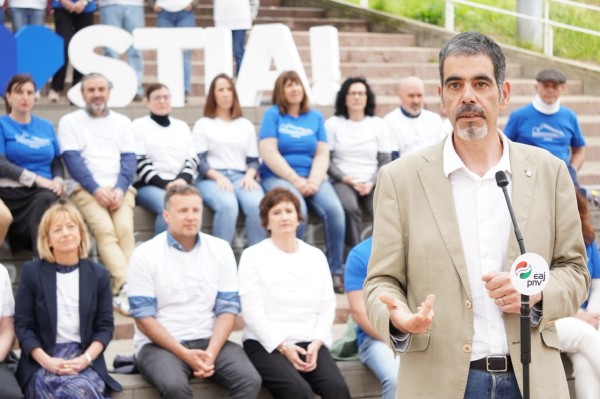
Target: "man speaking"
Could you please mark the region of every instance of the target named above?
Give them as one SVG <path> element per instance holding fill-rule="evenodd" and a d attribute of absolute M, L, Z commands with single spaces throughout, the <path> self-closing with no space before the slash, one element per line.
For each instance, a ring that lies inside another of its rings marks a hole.
<path fill-rule="evenodd" d="M 530 386 L 532 398 L 568 398 L 569 394 L 559 349 L 554 320 L 574 314 L 587 295 L 589 283 L 584 247 L 573 185 L 565 164 L 543 150 L 511 142 L 498 130 L 497 120 L 510 98 L 510 84 L 504 80 L 505 58 L 499 46 L 489 38 L 477 32 L 465 32 L 454 37 L 439 51 L 440 85 L 438 89 L 443 109 L 451 121 L 453 133 L 440 144 L 402 158 L 382 168 L 376 185 L 373 248 L 364 289 L 367 312 L 371 322 L 392 348 L 401 354 L 397 398 L 484 398 L 513 399 L 522 397 L 523 375 L 520 360 L 519 312 L 521 297 L 513 285 L 508 272 L 519 251 L 502 191 L 496 184 L 495 173 L 504 170 L 509 180 L 508 188 L 527 249 L 542 256 L 550 267 L 549 283 L 542 292 L 532 296 Z"/>

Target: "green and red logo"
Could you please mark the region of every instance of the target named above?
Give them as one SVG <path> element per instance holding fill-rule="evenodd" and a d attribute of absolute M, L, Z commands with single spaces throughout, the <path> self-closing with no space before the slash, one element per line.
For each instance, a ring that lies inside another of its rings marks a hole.
<path fill-rule="evenodd" d="M 530 277 L 532 273 L 532 268 L 527 262 L 523 261 L 522 260 L 515 268 L 515 275 L 519 277 L 520 279 L 524 280 Z"/>

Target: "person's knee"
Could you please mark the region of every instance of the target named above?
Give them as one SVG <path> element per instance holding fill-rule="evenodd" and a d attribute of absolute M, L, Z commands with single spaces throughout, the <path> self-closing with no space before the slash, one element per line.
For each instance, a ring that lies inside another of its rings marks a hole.
<path fill-rule="evenodd" d="M 192 388 L 189 383 L 179 383 L 173 380 L 164 380 L 161 385 L 156 387 L 160 391 L 161 398 L 172 399 L 188 399 L 193 397 L 193 392 Z"/>
<path fill-rule="evenodd" d="M 262 380 L 258 372 L 254 369 L 249 369 L 244 375 L 239 378 L 235 385 L 232 387 L 232 391 L 239 393 L 239 397 L 243 397 L 252 398 L 257 397 L 261 389 L 262 384 Z"/>
<path fill-rule="evenodd" d="M 279 397 L 293 399 L 313 399 L 315 395 L 314 394 L 311 387 L 306 383 L 298 384 L 291 381 L 286 385 L 277 390 L 277 396 Z"/>
<path fill-rule="evenodd" d="M 139 368 L 143 378 L 160 392 L 161 398 L 178 399 L 188 399 L 193 397 L 193 390 L 189 382 L 189 379 L 182 373 L 174 373 L 173 371 L 165 373 L 161 373 L 153 369 L 146 369 L 142 364 Z M 156 357 L 152 356 L 150 358 L 156 359 Z"/>
<path fill-rule="evenodd" d="M 14 386 L 12 386 L 6 385 L 0 388 L 0 398 L 5 399 L 20 399 L 24 398 L 24 396 L 20 389 L 15 380 L 15 382 Z"/>
<path fill-rule="evenodd" d="M 318 393 L 324 398 L 350 398 L 349 390 L 342 376 L 338 378 L 332 378 L 328 380 L 326 384 L 321 385 Z"/>

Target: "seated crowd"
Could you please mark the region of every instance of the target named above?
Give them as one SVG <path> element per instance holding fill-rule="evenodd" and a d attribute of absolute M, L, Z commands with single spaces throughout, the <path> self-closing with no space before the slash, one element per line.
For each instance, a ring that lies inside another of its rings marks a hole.
<path fill-rule="evenodd" d="M 140 373 L 166 397 L 190 397 L 189 376 L 209 378 L 228 389 L 231 397 L 255 397 L 263 384 L 277 397 L 311 397 L 314 391 L 324 398 L 351 397 L 329 350 L 336 303 L 334 291 L 342 292 L 344 240 L 352 246 L 360 240 L 360 202 L 371 217 L 373 188 L 378 167 L 391 159 L 392 143 L 382 120 L 373 116 L 375 97 L 364 79 L 347 80 L 340 92 L 331 131 L 326 131 L 323 115 L 311 109 L 298 73 L 287 70 L 276 80 L 272 108 L 266 111 L 258 136 L 251 121 L 244 119 L 232 78 L 219 74 L 211 84 L 203 115 L 191 130 L 185 122 L 171 117 L 170 93 L 166 85 L 154 84 L 145 89 L 149 115 L 132 121 L 107 107 L 111 86 L 105 77 L 94 72 L 83 77 L 81 88 L 86 107 L 61 117 L 56 134 L 51 123 L 33 115 L 36 87 L 29 75 L 15 75 L 6 89 L 7 114 L 0 119 L 0 216 L 11 252 L 30 249 L 36 259 L 23 265 L 16 301 L 5 299 L 2 311 L 11 332 L 2 339 L 13 343 L 12 322 L 22 350 L 14 384 L 6 383 L 6 397 L 38 397 L 67 398 L 80 391 L 86 397 L 104 398 L 121 387 L 107 374 L 102 354 L 114 331 L 112 307 L 135 318 L 136 328 L 134 342 Z M 137 203 L 155 214 L 155 237 L 135 249 L 133 210 Z M 324 221 L 325 254 L 302 241 L 309 209 Z M 239 208 L 244 213 L 247 248 L 243 253 L 238 270 L 232 248 Z M 245 309 L 244 349 L 227 340 L 240 309 Z M 203 203 L 214 211 L 213 236 L 199 232 Z M 86 259 L 89 246 L 88 227 L 95 240 L 105 268 Z M 73 382 L 68 389 L 60 384 L 67 378 Z M 346 194 L 339 184 L 348 184 L 351 191 Z M 264 259 L 272 260 L 266 273 Z M 9 370 L 1 380 L 11 381 Z M 306 299 L 307 290 L 318 293 Z M 301 300 L 303 308 L 291 306 Z M 207 265 L 199 273 L 197 264 Z M 176 274 L 170 265 L 179 265 Z M 330 183 L 328 172 L 336 178 Z"/>
<path fill-rule="evenodd" d="M 25 263 L 15 301 L 5 269 L 0 266 L 0 383 L 0 398 L 69 398 L 75 395 L 101 399 L 122 388 L 109 374 L 102 354 L 114 333 L 113 307 L 135 319 L 134 345 L 138 368 L 143 377 L 158 389 L 162 398 L 192 398 L 191 377 L 207 378 L 228 390 L 230 398 L 253 398 L 264 385 L 275 398 L 350 398 L 349 390 L 329 350 L 336 303 L 334 292 L 348 292 L 351 314 L 358 325 L 358 356 L 382 382 L 383 398 L 394 398 L 399 362 L 367 319 L 361 296 L 372 242 L 362 241 L 362 216 L 372 217 L 374 189 L 379 168 L 391 160 L 394 153 L 406 154 L 445 138 L 440 120 L 422 108 L 423 83 L 416 77 L 404 79 L 399 87 L 402 106 L 383 119 L 374 115 L 375 96 L 365 78 L 348 78 L 336 97 L 335 115 L 326 120 L 321 113 L 311 108 L 302 82 L 296 71 L 283 71 L 275 82 L 271 106 L 265 112 L 258 132 L 242 114 L 233 79 L 221 73 L 211 82 L 202 117 L 192 126 L 171 116 L 171 94 L 163 84 L 148 85 L 145 95 L 149 114 L 133 121 L 107 107 L 111 85 L 103 75 L 94 72 L 83 77 L 81 88 L 86 107 L 61 117 L 56 134 L 51 123 L 33 115 L 36 87 L 29 75 L 16 75 L 9 81 L 5 96 L 7 115 L 0 117 L 0 243 L 6 235 L 10 250 L 32 249 L 35 260 Z M 557 324 L 574 363 L 587 371 L 598 367 L 588 348 L 599 344 L 596 296 L 578 316 Z M 136 204 L 155 214 L 154 237 L 135 248 L 133 213 Z M 323 221 L 325 254 L 303 241 L 309 209 Z M 246 242 L 238 267 L 232 248 L 240 208 L 244 215 Z M 599 258 L 585 208 L 581 211 L 592 273 Z M 243 347 L 227 340 L 241 311 L 244 319 Z M 204 204 L 214 212 L 212 236 L 200 231 Z M 14 376 L 8 364 L 15 334 L 22 350 Z M 88 227 L 96 242 L 103 266 L 87 260 L 89 242 Z M 600 386 L 598 374 L 580 372 L 587 385 Z M 432 126 L 430 134 L 418 137 L 423 126 Z M 351 248 L 344 271 L 344 244 Z M 423 125 L 424 116 L 436 122 Z M 580 344 L 585 331 L 586 347 Z M 406 125 L 401 133 L 393 128 Z"/>

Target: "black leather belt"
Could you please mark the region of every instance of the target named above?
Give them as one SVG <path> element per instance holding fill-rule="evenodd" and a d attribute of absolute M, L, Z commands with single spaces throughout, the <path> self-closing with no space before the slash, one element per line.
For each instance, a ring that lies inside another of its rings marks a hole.
<path fill-rule="evenodd" d="M 492 355 L 470 362 L 470 369 L 474 370 L 478 370 L 492 372 L 512 372 L 513 368 L 510 356 L 498 355 Z"/>

